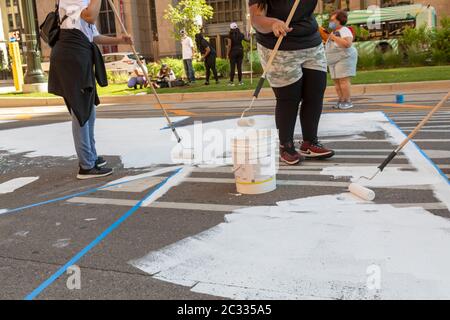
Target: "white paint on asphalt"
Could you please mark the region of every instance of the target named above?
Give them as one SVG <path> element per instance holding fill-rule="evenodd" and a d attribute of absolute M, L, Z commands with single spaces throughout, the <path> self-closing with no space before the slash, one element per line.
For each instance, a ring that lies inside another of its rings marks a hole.
<path fill-rule="evenodd" d="M 99 154 L 120 156 L 125 167 L 146 167 L 154 164 L 171 163 L 171 156 L 170 152 L 176 144 L 170 130 L 159 130 L 167 125 L 164 118 L 146 118 L 144 119 L 98 119 L 96 123 L 96 134 L 97 146 Z M 3 130 L 0 136 L 0 149 L 15 153 L 27 153 L 28 157 L 48 156 L 59 157 L 74 157 L 75 153 L 70 122 L 29 127 L 7 130 Z M 179 121 L 186 118 L 174 118 L 173 121 Z"/>
<path fill-rule="evenodd" d="M 387 167 L 383 173 L 379 174 L 371 181 L 364 179 L 359 180 L 359 177 L 365 176 L 369 177 L 373 176 L 377 169 L 376 165 L 372 166 L 354 167 L 328 167 L 323 169 L 321 173 L 323 175 L 330 176 L 334 176 L 335 178 L 350 177 L 352 178 L 352 182 L 357 182 L 362 185 L 368 187 L 384 187 L 409 186 L 414 185 L 418 186 L 423 185 L 431 185 L 440 182 L 441 178 L 435 175 L 427 175 L 422 171 L 404 171 L 398 168 L 393 168 Z"/>
<path fill-rule="evenodd" d="M 18 178 L 10 180 L 1 184 L 0 185 L 0 194 L 6 194 L 11 193 L 29 184 L 30 184 L 39 179 L 39 177 L 21 177 L 23 178 Z"/>
<path fill-rule="evenodd" d="M 142 202 L 142 207 L 150 206 L 150 205 L 161 197 L 165 195 L 170 189 L 177 186 L 183 182 L 191 173 L 193 169 L 192 167 L 184 167 L 175 175 L 173 176 L 165 183 L 157 189 L 146 199 Z"/>
<path fill-rule="evenodd" d="M 55 249 L 56 248 L 60 249 L 68 247 L 70 244 L 70 240 L 72 239 L 58 239 L 56 243 L 52 245 Z"/>
<path fill-rule="evenodd" d="M 337 177 L 352 177 L 352 181 L 367 187 L 392 187 L 416 185 L 431 185 L 437 198 L 447 205 L 450 210 L 450 189 L 448 181 L 436 168 L 429 160 L 424 157 L 421 151 L 414 144 L 410 143 L 404 147 L 403 152 L 411 164 L 415 167 L 416 171 L 403 171 L 397 168 L 393 168 L 387 167 L 383 173 L 377 175 L 374 180 L 370 181 L 363 179 L 359 180 L 359 177 L 364 176 L 371 177 L 377 170 L 376 166 L 372 167 L 344 167 L 346 166 L 325 168 L 322 172 L 325 175 L 331 175 Z M 382 122 L 380 123 L 393 145 L 399 145 L 406 137 L 405 133 L 389 122 Z"/>
<path fill-rule="evenodd" d="M 27 237 L 30 232 L 31 231 L 20 231 L 16 233 L 15 232 L 14 236 L 21 237 Z"/>
<path fill-rule="evenodd" d="M 173 163 L 172 152 L 177 144 L 170 130 L 159 130 L 167 125 L 165 118 L 146 118 L 144 119 L 98 119 L 96 125 L 96 136 L 98 153 L 103 155 L 120 156 L 125 168 L 140 167 L 146 167 L 156 164 L 168 164 Z M 3 130 L 0 136 L 0 149 L 15 153 L 27 153 L 28 157 L 46 156 L 61 157 L 71 157 L 75 156 L 70 122 Z M 366 113 L 324 114 L 320 127 L 320 133 L 322 137 L 351 136 L 347 139 L 357 139 L 359 134 L 382 131 L 377 120 L 381 120 L 383 114 L 370 112 Z M 213 162 L 225 152 L 231 152 L 229 132 L 237 130 L 237 119 L 231 119 L 203 124 L 203 132 L 214 136 L 221 135 L 222 141 L 205 142 L 203 147 L 200 151 L 204 162 Z M 256 122 L 255 129 L 275 129 L 275 124 L 273 116 L 257 116 L 252 117 Z M 183 138 L 184 148 L 189 148 L 196 133 L 195 126 L 187 126 L 178 129 Z M 208 153 L 208 147 L 214 146 L 222 144 L 224 150 L 216 150 L 212 153 Z M 296 129 L 297 135 L 302 132 L 299 124 Z M 173 118 L 174 122 L 182 120 L 186 117 Z M 203 139 L 207 140 L 207 136 L 201 135 Z"/>
<path fill-rule="evenodd" d="M 337 299 L 365 299 L 370 298 L 393 299 L 450 299 L 450 257 L 447 252 L 450 242 L 450 221 L 433 215 L 421 208 L 396 208 L 390 205 L 383 205 L 363 202 L 348 194 L 322 196 L 281 202 L 276 206 L 257 207 L 241 209 L 226 217 L 226 222 L 195 236 L 186 239 L 130 263 L 139 269 L 152 275 L 159 280 L 192 287 L 195 292 L 236 299 L 291 299 L 314 298 Z M 376 284 L 379 279 L 381 283 L 381 290 L 371 290 L 367 283 Z M 371 270 L 377 271 L 374 275 Z"/>
<path fill-rule="evenodd" d="M 186 239 L 130 263 L 141 270 L 160 280 L 191 287 L 194 292 L 239 299 L 299 299 L 303 298 L 356 299 L 378 298 L 387 299 L 450 299 L 450 257 L 447 253 L 450 242 L 450 220 L 432 215 L 420 207 L 400 208 L 388 204 L 384 205 L 364 202 L 349 194 L 321 196 L 281 202 L 276 206 L 257 207 L 241 209 L 226 217 L 226 222 L 200 234 Z M 411 184 L 432 185 L 436 195 L 446 208 L 450 208 L 450 189 L 448 183 L 412 143 L 405 147 L 404 152 L 417 171 L 402 172 L 397 168 L 390 168 L 372 184 L 388 188 L 403 187 L 409 188 Z M 404 134 L 381 114 L 371 113 L 362 123 L 370 128 L 375 127 L 386 132 L 391 142 L 397 145 L 405 138 Z M 377 168 L 352 166 L 327 168 L 324 174 L 359 176 Z M 375 291 L 366 285 L 372 283 L 373 270 L 379 271 L 376 279 L 383 285 Z M 336 124 L 346 123 L 345 116 L 340 119 L 334 119 Z M 202 178 L 187 178 L 188 182 L 197 181 L 201 182 Z M 217 181 L 228 182 L 223 179 L 208 179 Z M 341 183 L 329 183 L 337 186 Z"/>
<path fill-rule="evenodd" d="M 0 215 L 1 215 L 7 212 L 9 210 L 5 209 L 0 209 Z"/>

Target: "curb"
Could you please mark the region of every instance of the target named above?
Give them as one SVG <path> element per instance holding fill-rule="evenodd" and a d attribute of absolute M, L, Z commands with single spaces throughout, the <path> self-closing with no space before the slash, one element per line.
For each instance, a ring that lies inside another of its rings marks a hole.
<path fill-rule="evenodd" d="M 448 91 L 450 87 L 450 80 L 441 80 L 443 81 L 415 82 L 380 84 L 358 85 L 352 86 L 353 95 L 378 94 L 382 93 L 387 94 L 391 93 L 394 94 L 411 92 L 438 91 Z M 252 98 L 253 90 L 246 90 L 244 91 L 230 91 L 208 92 L 161 94 L 161 98 L 164 103 L 173 103 L 206 101 L 229 100 L 246 100 Z M 26 98 L 6 97 L 0 99 L 0 108 L 36 107 L 60 106 L 65 104 L 63 99 L 58 97 L 52 98 Z M 112 96 L 100 97 L 102 104 L 139 104 L 158 103 L 152 94 L 148 95 L 118 96 Z M 260 99 L 275 99 L 273 92 L 270 88 L 264 88 L 261 92 Z M 326 92 L 326 96 L 331 97 L 336 96 L 334 87 L 328 86 Z"/>

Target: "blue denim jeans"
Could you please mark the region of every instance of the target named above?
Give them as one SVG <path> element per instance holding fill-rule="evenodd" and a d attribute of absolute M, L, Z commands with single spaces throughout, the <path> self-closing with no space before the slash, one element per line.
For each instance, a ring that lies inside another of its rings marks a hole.
<path fill-rule="evenodd" d="M 185 72 L 186 76 L 190 82 L 194 82 L 196 81 L 195 76 L 195 71 L 193 66 L 192 59 L 186 59 L 184 60 L 183 60 Z"/>
<path fill-rule="evenodd" d="M 72 112 L 72 129 L 76 152 L 79 160 L 79 164 L 82 169 L 87 170 L 94 168 L 98 157 L 97 154 L 95 143 L 94 133 L 96 116 L 96 109 L 95 105 L 89 119 L 83 127 L 81 127 L 78 120 Z"/>

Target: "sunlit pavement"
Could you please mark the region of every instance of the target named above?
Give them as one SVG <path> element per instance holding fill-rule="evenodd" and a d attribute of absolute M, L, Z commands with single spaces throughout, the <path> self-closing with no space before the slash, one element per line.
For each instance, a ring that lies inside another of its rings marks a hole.
<path fill-rule="evenodd" d="M 81 290 L 69 290 L 67 284 L 69 276 L 65 273 L 47 286 L 36 298 L 43 299 L 208 299 L 216 297 L 193 293 L 186 287 L 159 281 L 131 266 L 128 262 L 211 228 L 223 222 L 225 215 L 241 207 L 274 205 L 279 201 L 344 192 L 348 178 L 333 179 L 319 174 L 322 168 L 334 164 L 378 166 L 394 147 L 386 138 L 383 132 L 365 134 L 364 141 L 324 138 L 326 145 L 338 150 L 338 157 L 328 162 L 311 161 L 296 169 L 281 167 L 278 177 L 280 184 L 276 192 L 259 196 L 237 196 L 231 170 L 220 168 L 214 170 L 196 169 L 187 180 L 167 193 L 151 207 L 141 208 L 84 255 L 76 264 L 81 267 Z M 149 179 L 118 191 L 104 190 L 0 216 L 0 299 L 21 299 L 29 294 L 133 207 L 165 178 L 168 174 L 159 175 L 159 179 Z M 72 158 L 40 157 L 31 158 L 24 155 L 0 150 L 0 184 L 22 177 L 39 177 L 39 179 L 11 193 L 0 194 L 0 209 L 12 209 L 86 191 L 122 177 L 140 174 L 140 170 L 124 169 L 119 157 L 105 155 L 115 170 L 115 177 L 98 181 L 75 181 L 77 161 Z M 380 95 L 355 97 L 355 109 L 346 112 L 384 111 L 405 133 L 410 132 L 441 98 L 444 92 L 408 94 L 404 105 L 396 104 L 394 95 Z M 442 171 L 445 176 L 450 177 L 450 102 L 443 108 L 416 138 L 417 144 Z M 189 118 L 177 125 L 181 127 L 198 121 L 209 122 L 238 117 L 249 101 L 202 101 L 193 103 L 169 105 L 170 115 Z M 388 203 L 398 207 L 419 206 L 439 216 L 450 217 L 449 211 L 434 195 L 431 189 L 416 190 L 408 188 L 393 190 L 377 189 L 377 203 Z M 7 119 L 0 119 L 0 131 L 65 122 L 69 120 L 66 112 L 58 112 L 54 114 L 25 113 L 9 114 Z M 109 119 L 161 117 L 161 112 L 155 106 L 141 105 L 108 105 L 98 109 L 98 119 Z M 260 100 L 251 115 L 273 115 L 274 100 Z M 407 169 L 411 166 L 407 158 L 398 157 L 392 164 Z M 330 107 L 336 102 L 329 98 L 326 102 L 325 113 L 340 113 Z M 142 146 L 152 153 L 152 141 L 142 141 Z M 149 130 L 160 130 L 149 126 Z"/>

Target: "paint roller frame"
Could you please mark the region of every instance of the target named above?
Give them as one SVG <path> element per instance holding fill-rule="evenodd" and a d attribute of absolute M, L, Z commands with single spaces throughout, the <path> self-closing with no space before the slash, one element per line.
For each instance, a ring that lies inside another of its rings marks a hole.
<path fill-rule="evenodd" d="M 403 149 L 421 130 L 424 126 L 428 123 L 435 113 L 439 111 L 450 97 L 450 90 L 445 96 L 429 113 L 416 127 L 403 141 L 384 161 L 377 169 L 377 170 L 371 177 L 363 176 L 359 177 L 355 183 L 350 184 L 349 191 L 353 194 L 365 200 L 369 201 L 373 201 L 376 197 L 375 192 L 369 189 L 358 184 L 363 179 L 371 181 L 376 177 L 383 172 L 386 167 L 390 164 Z"/>
<path fill-rule="evenodd" d="M 130 44 L 132 51 L 136 58 L 136 60 L 144 75 L 148 82 L 154 96 L 167 122 L 177 141 L 177 143 L 181 145 L 183 149 L 182 156 L 183 159 L 194 160 L 195 156 L 193 149 L 185 148 L 182 143 L 182 138 L 178 133 L 173 122 L 171 121 L 170 117 L 159 96 L 152 84 L 151 80 L 145 67 L 143 63 L 138 54 L 134 44 Z M 121 27 L 122 31 L 127 37 L 131 37 L 126 28 L 119 13 L 112 0 L 107 0 L 116 17 Z M 183 157 L 189 152 L 189 157 Z"/>
<path fill-rule="evenodd" d="M 246 113 L 253 109 L 254 104 L 258 98 L 261 91 L 265 83 L 266 77 L 272 66 L 275 58 L 278 52 L 283 40 L 286 36 L 280 35 L 274 48 L 270 56 L 267 64 L 263 74 L 260 79 L 254 92 L 252 100 L 249 107 L 244 110 L 238 123 L 238 127 L 253 127 L 255 124 L 255 119 L 250 119 L 244 117 Z M 297 9 L 300 3 L 300 0 L 296 0 L 285 23 L 289 27 Z"/>

